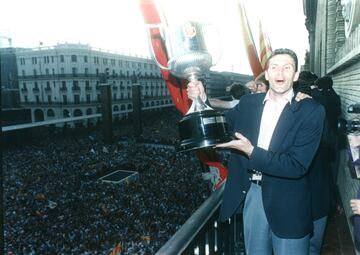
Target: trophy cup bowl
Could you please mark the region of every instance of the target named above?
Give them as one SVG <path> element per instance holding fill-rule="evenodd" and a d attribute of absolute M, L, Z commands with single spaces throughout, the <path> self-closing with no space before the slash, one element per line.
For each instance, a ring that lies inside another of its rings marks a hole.
<path fill-rule="evenodd" d="M 212 55 L 208 52 L 204 38 L 204 24 L 192 21 L 188 21 L 176 26 L 169 27 L 164 31 L 165 39 L 164 39 L 169 59 L 167 68 L 163 66 L 154 58 L 157 64 L 163 69 L 169 70 L 174 76 L 192 81 L 202 78 L 210 69 L 213 64 L 213 60 Z M 182 119 L 178 123 L 180 138 L 180 142 L 176 149 L 179 151 L 188 151 L 212 147 L 217 144 L 230 141 L 230 136 L 224 114 L 213 109 L 202 101 L 200 97 L 196 97 L 193 101 L 189 110 Z"/>

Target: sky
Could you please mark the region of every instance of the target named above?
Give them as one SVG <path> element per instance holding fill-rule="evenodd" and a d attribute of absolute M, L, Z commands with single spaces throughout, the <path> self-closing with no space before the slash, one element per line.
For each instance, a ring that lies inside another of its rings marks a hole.
<path fill-rule="evenodd" d="M 13 47 L 38 47 L 40 42 L 45 46 L 53 46 L 59 43 L 80 43 L 114 52 L 143 56 L 150 56 L 149 46 L 144 23 L 137 0 L 103 0 L 99 1 L 91 0 L 1 0 L 0 37 L 11 37 Z M 219 32 L 218 46 L 214 55 L 219 55 L 220 59 L 212 68 L 212 70 L 223 71 L 232 71 L 247 74 L 252 74 L 246 55 L 242 40 L 240 27 L 239 10 L 236 0 L 163 0 L 175 7 L 175 14 L 169 16 L 177 18 L 181 16 L 186 18 L 194 15 L 207 22 L 215 24 Z M 273 49 L 285 47 L 292 49 L 298 54 L 299 63 L 303 64 L 306 50 L 308 49 L 308 35 L 305 25 L 305 17 L 301 0 L 243 0 L 252 31 L 255 43 L 258 44 L 259 39 L 258 28 L 260 18 L 263 25 L 267 29 L 271 44 Z"/>

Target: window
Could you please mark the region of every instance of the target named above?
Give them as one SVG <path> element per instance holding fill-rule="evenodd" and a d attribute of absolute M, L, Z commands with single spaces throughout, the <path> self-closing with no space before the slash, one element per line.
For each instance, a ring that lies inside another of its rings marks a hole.
<path fill-rule="evenodd" d="M 108 64 L 108 60 L 105 58 L 103 58 L 103 64 L 106 65 Z"/>
<path fill-rule="evenodd" d="M 84 62 L 87 63 L 88 61 L 88 57 L 86 56 L 84 56 Z"/>
<path fill-rule="evenodd" d="M 87 76 L 89 72 L 89 69 L 87 68 L 85 68 L 85 75 Z"/>
<path fill-rule="evenodd" d="M 24 99 L 25 103 L 28 103 L 28 97 L 26 96 L 24 96 Z"/>
<path fill-rule="evenodd" d="M 71 55 L 71 62 L 77 62 L 77 56 L 75 55 Z"/>
<path fill-rule="evenodd" d="M 60 62 L 63 63 L 64 63 L 64 55 L 60 55 Z"/>
<path fill-rule="evenodd" d="M 22 76 L 25 76 L 25 70 L 22 70 Z"/>
<path fill-rule="evenodd" d="M 38 83 L 36 82 L 35 81 L 34 85 L 36 89 L 40 89 L 38 87 Z"/>
<path fill-rule="evenodd" d="M 49 75 L 49 69 L 47 67 L 45 70 L 46 75 Z"/>
<path fill-rule="evenodd" d="M 61 71 L 61 75 L 64 75 L 65 73 L 65 69 L 62 67 L 60 71 Z"/>
<path fill-rule="evenodd" d="M 76 104 L 80 104 L 80 95 L 74 95 L 74 103 Z"/>
<path fill-rule="evenodd" d="M 67 95 L 63 95 L 63 103 L 66 104 L 67 104 Z M 63 116 L 66 117 L 68 116 Z"/>
<path fill-rule="evenodd" d="M 33 71 L 33 75 L 36 76 L 37 76 L 37 72 L 35 68 Z"/>
<path fill-rule="evenodd" d="M 55 117 L 54 111 L 51 109 L 50 108 L 47 112 L 47 116 L 50 117 Z"/>
<path fill-rule="evenodd" d="M 113 99 L 115 102 L 117 98 L 117 94 L 115 92 L 113 95 Z"/>
<path fill-rule="evenodd" d="M 68 110 L 66 109 L 64 109 L 63 114 L 64 119 L 65 118 L 70 117 L 70 114 Z"/>
<path fill-rule="evenodd" d="M 72 71 L 73 76 L 77 76 L 77 69 L 78 68 L 74 67 L 73 66 Z"/>
<path fill-rule="evenodd" d="M 54 56 L 51 56 L 51 62 L 54 63 Z"/>
<path fill-rule="evenodd" d="M 55 75 L 55 70 L 56 69 L 52 68 L 52 75 Z"/>
<path fill-rule="evenodd" d="M 38 94 L 36 97 L 36 103 L 38 103 L 39 105 L 40 101 Z"/>
<path fill-rule="evenodd" d="M 32 64 L 37 64 L 37 58 L 36 57 L 32 57 Z"/>
<path fill-rule="evenodd" d="M 25 58 L 20 58 L 20 65 L 25 65 Z"/>
<path fill-rule="evenodd" d="M 51 104 L 52 102 L 52 100 L 51 95 L 46 96 L 48 97 L 48 103 Z"/>
<path fill-rule="evenodd" d="M 90 103 L 91 96 L 92 95 L 88 94 L 86 96 L 86 102 L 89 103 Z"/>

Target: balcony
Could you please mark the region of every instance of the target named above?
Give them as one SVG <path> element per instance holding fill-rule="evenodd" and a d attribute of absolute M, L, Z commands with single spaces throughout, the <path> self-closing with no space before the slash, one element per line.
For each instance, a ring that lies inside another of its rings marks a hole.
<path fill-rule="evenodd" d="M 50 93 L 51 93 L 51 87 L 45 87 L 45 92 Z"/>
<path fill-rule="evenodd" d="M 36 87 L 32 89 L 33 91 L 33 93 L 39 93 L 40 91 L 38 87 Z"/>
<path fill-rule="evenodd" d="M 28 91 L 29 90 L 25 87 L 23 88 L 21 88 L 21 92 L 23 93 L 27 93 Z"/>
<path fill-rule="evenodd" d="M 73 92 L 80 92 L 80 87 L 78 86 L 73 86 L 72 89 Z"/>
<path fill-rule="evenodd" d="M 62 86 L 60 89 L 61 92 L 66 93 L 67 91 L 67 87 L 66 86 Z"/>
<path fill-rule="evenodd" d="M 92 92 L 92 87 L 90 86 L 85 86 L 85 90 L 90 92 L 91 90 Z"/>
<path fill-rule="evenodd" d="M 244 254 L 244 242 L 241 234 L 242 230 L 242 215 L 240 214 L 232 216 L 230 221 L 222 222 L 217 221 L 224 185 L 213 192 L 209 198 L 202 204 L 174 235 L 168 242 L 157 251 L 156 255 L 177 254 L 187 254 L 191 255 L 198 254 L 206 254 L 206 247 L 208 247 L 208 254 Z"/>

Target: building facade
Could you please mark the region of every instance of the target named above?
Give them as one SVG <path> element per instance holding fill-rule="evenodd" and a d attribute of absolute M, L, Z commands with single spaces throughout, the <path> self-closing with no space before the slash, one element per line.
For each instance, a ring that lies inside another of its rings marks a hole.
<path fill-rule="evenodd" d="M 326 75 L 331 76 L 334 83 L 333 87 L 341 98 L 342 110 L 342 117 L 351 122 L 360 118 L 360 114 L 349 112 L 349 107 L 360 102 L 360 0 L 353 0 L 349 1 L 339 0 L 303 0 L 304 11 L 307 18 L 306 25 L 309 32 L 310 51 L 307 58 L 309 70 L 312 71 L 320 77 Z M 348 146 L 349 131 L 344 136 L 344 145 L 340 156 L 337 180 L 342 203 L 348 220 L 350 230 L 354 231 L 350 220 L 352 213 L 349 203 L 349 200 L 357 197 L 357 192 L 360 186 L 360 181 L 358 177 L 354 176 L 354 166 Z M 355 129 L 349 133 L 354 137 L 359 137 L 359 130 Z"/>
<path fill-rule="evenodd" d="M 88 45 L 78 44 L 60 44 L 52 47 L 43 47 L 27 49 L 17 49 L 16 57 L 21 107 L 30 108 L 33 122 L 44 121 L 63 118 L 93 115 L 101 112 L 100 105 L 100 80 L 102 75 L 107 73 L 107 84 L 111 85 L 112 103 L 112 110 L 114 118 L 126 118 L 128 113 L 132 111 L 132 85 L 135 79 L 141 86 L 141 101 L 143 111 L 173 106 L 172 101 L 165 83 L 163 79 L 159 68 L 151 58 L 124 55 L 92 48 Z M 234 81 L 249 81 L 250 76 L 233 73 L 210 72 L 206 77 L 210 96 L 225 96 L 226 87 Z"/>
<path fill-rule="evenodd" d="M 11 47 L 7 47 L 3 48 L 0 48 L 0 73 L 1 95 L 1 99 L 2 109 L 13 109 L 19 107 L 19 89 L 17 75 L 16 49 Z"/>
<path fill-rule="evenodd" d="M 48 120 L 89 115 L 100 113 L 100 78 L 102 74 L 107 73 L 107 83 L 111 86 L 113 114 L 117 117 L 123 118 L 132 110 L 131 93 L 133 77 L 137 76 L 142 86 L 143 107 L 147 109 L 171 106 L 171 100 L 164 82 L 161 77 L 159 69 L 151 59 L 132 56 L 128 56 L 107 52 L 80 44 L 61 44 L 56 46 L 18 50 L 16 54 L 17 58 L 18 78 L 20 90 L 20 102 L 22 107 L 31 108 L 33 122 Z"/>

